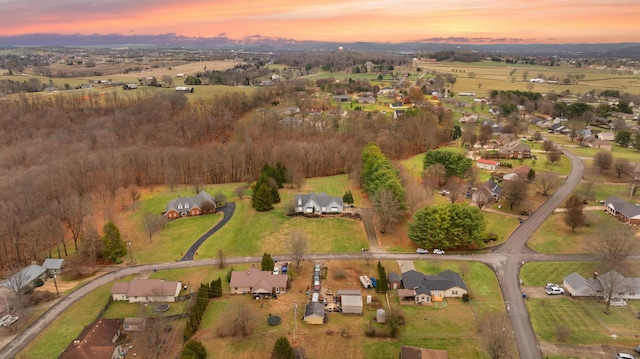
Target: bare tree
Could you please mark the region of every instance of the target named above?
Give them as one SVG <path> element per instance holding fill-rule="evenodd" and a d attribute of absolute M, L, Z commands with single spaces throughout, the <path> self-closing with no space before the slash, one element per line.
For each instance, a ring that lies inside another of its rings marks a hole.
<path fill-rule="evenodd" d="M 586 222 L 586 217 L 583 212 L 584 205 L 584 201 L 582 197 L 573 193 L 566 201 L 566 207 L 567 211 L 564 218 L 565 223 L 572 229 L 572 232 L 574 232 L 576 228 L 585 224 Z"/>
<path fill-rule="evenodd" d="M 220 337 L 247 337 L 251 335 L 257 324 L 257 319 L 255 315 L 255 311 L 246 304 L 245 303 L 241 303 L 228 312 L 225 319 L 220 321 L 220 325 L 216 330 L 216 334 Z"/>
<path fill-rule="evenodd" d="M 610 169 L 613 163 L 613 157 L 610 151 L 600 151 L 594 156 L 593 161 L 594 166 L 599 169 L 600 174 L 601 174 Z"/>
<path fill-rule="evenodd" d="M 372 199 L 376 212 L 379 216 L 382 227 L 382 232 L 384 233 L 389 229 L 390 229 L 404 216 L 404 212 L 400 204 L 392 192 L 392 191 L 386 188 L 381 188 L 373 194 Z"/>
<path fill-rule="evenodd" d="M 30 283 L 29 275 L 27 271 L 17 265 L 11 265 L 9 271 L 10 277 L 6 280 L 3 286 L 11 291 L 15 298 L 15 302 L 18 306 L 22 306 L 22 299 L 24 295 L 27 291 L 29 287 Z"/>
<path fill-rule="evenodd" d="M 74 243 L 75 249 L 78 250 L 78 240 L 81 234 L 86 217 L 89 211 L 89 206 L 86 197 L 74 193 L 62 199 L 58 204 L 58 212 L 61 220 L 65 223 L 67 230 L 71 232 Z M 65 247 L 65 257 L 67 254 L 65 245 Z"/>
<path fill-rule="evenodd" d="M 458 199 L 464 198 L 467 189 L 466 185 L 462 179 L 455 177 L 451 177 L 447 182 L 446 186 L 449 192 L 449 199 L 453 205 Z"/>
<path fill-rule="evenodd" d="M 618 178 L 622 178 L 622 176 L 627 176 L 631 174 L 631 176 L 633 176 L 632 171 L 633 173 L 633 164 L 626 158 L 616 158 L 614 162 L 614 168 L 616 172 Z"/>
<path fill-rule="evenodd" d="M 551 151 L 553 152 L 548 152 L 546 156 L 547 157 L 547 161 L 552 165 L 553 165 L 561 160 L 561 152 L 557 151 Z"/>
<path fill-rule="evenodd" d="M 552 172 L 544 172 L 536 175 L 536 183 L 538 187 L 541 191 L 543 196 L 548 196 L 549 192 L 552 191 L 560 186 L 562 182 L 562 180 L 556 173 Z"/>
<path fill-rule="evenodd" d="M 152 236 L 164 226 L 163 223 L 165 221 L 165 217 L 161 214 L 151 213 L 147 213 L 142 219 L 142 223 L 146 233 L 149 239 L 149 243 L 152 243 Z"/>
<path fill-rule="evenodd" d="M 527 193 L 527 182 L 522 178 L 519 177 L 513 180 L 504 181 L 502 196 L 503 200 L 510 206 L 510 209 L 513 209 L 513 206 L 518 204 L 526 199 Z"/>
<path fill-rule="evenodd" d="M 133 204 L 134 203 L 140 199 L 141 195 L 139 187 L 134 184 L 127 186 L 128 193 Z"/>
<path fill-rule="evenodd" d="M 604 274 L 599 276 L 599 280 L 603 288 L 606 307 L 605 312 L 609 312 L 611 301 L 615 295 L 626 292 L 628 283 L 622 276 L 628 272 L 629 263 L 627 258 L 634 252 L 636 245 L 636 239 L 633 232 L 621 224 L 617 223 L 607 223 L 599 228 L 592 244 L 593 253 L 598 262 L 599 269 Z"/>
<path fill-rule="evenodd" d="M 512 358 L 514 351 L 514 340 L 508 319 L 505 315 L 496 313 L 490 313 L 483 317 L 479 325 L 483 339 L 483 346 L 486 352 L 491 359 L 507 359 Z"/>
<path fill-rule="evenodd" d="M 478 188 L 473 195 L 473 198 L 475 202 L 479 209 L 482 209 L 484 206 L 492 201 L 492 198 L 486 193 L 484 189 L 480 188 Z"/>
<path fill-rule="evenodd" d="M 97 259 L 102 256 L 102 242 L 101 237 L 97 230 L 92 226 L 86 226 L 81 236 L 79 252 L 84 256 L 88 256 L 92 261 L 95 266 L 97 263 Z"/>
<path fill-rule="evenodd" d="M 223 269 L 221 268 L 225 268 L 226 264 L 226 257 L 222 249 L 219 249 L 217 258 L 218 260 L 218 268 Z"/>
<path fill-rule="evenodd" d="M 446 170 L 444 165 L 438 163 L 425 168 L 423 176 L 423 184 L 426 188 L 430 189 L 432 194 L 437 189 L 442 187 L 446 182 Z"/>
<path fill-rule="evenodd" d="M 292 260 L 296 262 L 296 266 L 299 267 L 301 262 L 308 251 L 309 247 L 308 241 L 308 237 L 306 233 L 299 229 L 293 229 L 290 234 L 290 238 L 288 244 L 288 249 L 292 256 Z"/>
<path fill-rule="evenodd" d="M 542 149 L 543 149 L 545 153 L 547 153 L 555 148 L 555 144 L 551 141 L 549 140 L 545 140 L 542 145 Z"/>
<path fill-rule="evenodd" d="M 234 189 L 234 194 L 239 198 L 237 199 L 242 200 L 244 194 L 246 190 L 246 187 L 244 186 L 239 186 Z"/>
<path fill-rule="evenodd" d="M 587 168 L 586 169 L 583 177 L 583 181 L 585 189 L 586 194 L 589 195 L 593 186 L 596 182 L 598 178 L 597 172 L 594 167 L 595 166 L 591 166 Z"/>

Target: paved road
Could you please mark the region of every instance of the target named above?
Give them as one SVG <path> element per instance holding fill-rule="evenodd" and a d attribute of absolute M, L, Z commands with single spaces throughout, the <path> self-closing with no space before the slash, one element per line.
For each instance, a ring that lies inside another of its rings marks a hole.
<path fill-rule="evenodd" d="M 196 253 L 199 248 L 207 239 L 221 228 L 230 220 L 234 213 L 236 207 L 234 202 L 225 204 L 224 206 L 218 208 L 217 211 L 224 213 L 223 219 L 199 238 L 194 243 L 187 251 L 181 261 L 193 260 Z"/>
<path fill-rule="evenodd" d="M 536 253 L 526 246 L 526 242 L 531 235 L 544 221 L 571 193 L 582 177 L 584 170 L 584 165 L 578 157 L 565 151 L 565 155 L 572 162 L 573 168 L 565 183 L 534 213 L 518 228 L 514 231 L 510 238 L 492 253 L 475 255 L 447 255 L 447 259 L 456 260 L 481 261 L 493 267 L 497 275 L 511 320 L 520 357 L 526 359 L 535 359 L 542 358 L 542 353 L 529 319 L 519 286 L 519 272 L 522 262 L 534 261 L 591 260 L 591 255 L 545 255 Z M 196 250 L 206 239 L 201 238 L 192 246 L 193 250 L 189 258 L 189 250 L 182 261 L 169 263 L 144 265 L 122 268 L 104 275 L 84 285 L 61 299 L 39 318 L 0 350 L 0 358 L 13 358 L 55 319 L 78 300 L 95 289 L 116 279 L 129 275 L 159 270 L 216 265 L 217 259 L 192 260 Z M 305 256 L 305 260 L 350 260 L 363 258 L 363 253 L 352 254 L 346 253 L 337 254 L 312 254 Z M 376 253 L 369 254 L 375 260 L 414 260 L 425 259 L 425 255 L 409 254 Z M 227 258 L 227 264 L 260 262 L 261 257 L 245 257 Z M 232 217 L 236 205 L 225 210 L 225 218 L 211 231 L 217 230 Z M 291 260 L 290 255 L 274 255 L 274 260 Z M 377 249 L 377 240 L 373 244 L 369 235 L 370 246 Z M 371 230 L 366 228 L 369 221 L 364 221 L 367 232 Z"/>
<path fill-rule="evenodd" d="M 535 252 L 527 246 L 527 241 L 533 233 L 574 190 L 584 175 L 584 164 L 578 157 L 563 149 L 565 156 L 572 162 L 572 171 L 562 186 L 549 198 L 521 225 L 514 231 L 507 241 L 494 251 L 495 254 L 505 254 L 506 261 L 493 264 L 494 270 L 499 280 L 506 308 L 511 321 L 520 358 L 527 359 L 533 359 L 542 358 L 542 353 L 525 305 L 519 285 L 519 273 L 521 265 L 531 257 L 535 258 Z"/>

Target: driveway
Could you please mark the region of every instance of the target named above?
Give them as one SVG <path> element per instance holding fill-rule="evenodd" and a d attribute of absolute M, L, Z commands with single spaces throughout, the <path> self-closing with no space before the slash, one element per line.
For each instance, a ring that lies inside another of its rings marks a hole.
<path fill-rule="evenodd" d="M 181 261 L 193 260 L 194 256 L 201 245 L 212 235 L 225 225 L 230 220 L 234 213 L 236 207 L 234 202 L 230 202 L 221 207 L 216 210 L 219 212 L 223 212 L 224 214 L 222 220 L 195 241 L 193 245 L 189 248 L 184 256 Z"/>

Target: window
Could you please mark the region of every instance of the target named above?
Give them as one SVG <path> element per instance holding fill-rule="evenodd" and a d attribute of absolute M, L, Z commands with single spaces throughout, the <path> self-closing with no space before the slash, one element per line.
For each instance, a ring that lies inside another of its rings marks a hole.
<path fill-rule="evenodd" d="M 184 206 L 187 210 L 189 208 L 189 204 L 185 204 Z"/>
<path fill-rule="evenodd" d="M 183 208 L 182 204 L 178 204 L 178 209 L 182 209 Z"/>
<path fill-rule="evenodd" d="M 452 295 L 458 295 L 458 291 L 457 290 L 453 290 L 452 293 Z"/>

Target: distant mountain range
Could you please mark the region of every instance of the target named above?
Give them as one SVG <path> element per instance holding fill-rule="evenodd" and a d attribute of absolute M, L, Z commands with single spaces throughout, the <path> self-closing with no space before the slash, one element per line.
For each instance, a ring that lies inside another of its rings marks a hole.
<path fill-rule="evenodd" d="M 586 43 L 568 44 L 506 44 L 487 43 L 473 44 L 474 39 L 466 38 L 449 38 L 427 39 L 420 41 L 398 43 L 348 42 L 341 43 L 333 42 L 304 41 L 282 38 L 273 38 L 256 35 L 237 40 L 221 35 L 213 37 L 189 37 L 171 33 L 156 35 L 131 35 L 109 34 L 105 35 L 55 34 L 40 33 L 11 36 L 0 36 L 0 46 L 80 46 L 84 47 L 141 46 L 159 46 L 212 49 L 234 49 L 251 51 L 302 50 L 330 50 L 342 47 L 346 50 L 369 51 L 416 52 L 420 51 L 427 52 L 449 50 L 465 50 L 487 52 L 497 52 L 548 55 L 558 54 L 567 56 L 584 57 L 640 58 L 640 42 L 590 44 Z"/>

